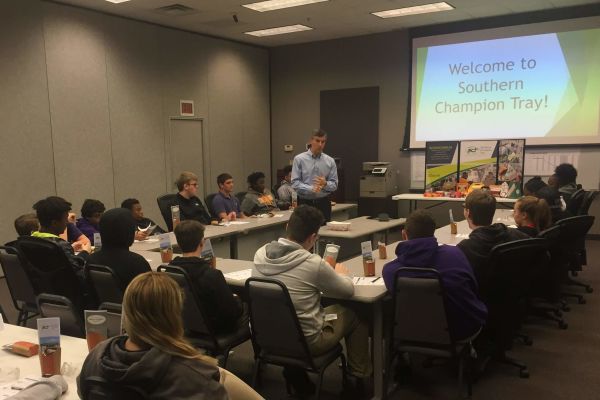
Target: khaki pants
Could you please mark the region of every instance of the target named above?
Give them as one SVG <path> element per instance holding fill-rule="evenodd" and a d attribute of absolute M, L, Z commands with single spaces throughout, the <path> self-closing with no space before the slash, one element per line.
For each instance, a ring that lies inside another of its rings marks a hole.
<path fill-rule="evenodd" d="M 325 322 L 323 329 L 319 335 L 317 340 L 309 344 L 309 349 L 313 356 L 318 356 L 333 348 L 343 338 L 345 338 L 350 373 L 358 377 L 369 377 L 372 373 L 372 364 L 369 356 L 368 341 L 368 327 L 364 322 L 360 321 L 353 311 L 340 305 L 332 305 L 324 309 L 325 314 L 337 314 L 337 319 Z"/>
<path fill-rule="evenodd" d="M 232 373 L 224 369 L 219 368 L 220 376 L 220 383 L 223 384 L 228 394 L 230 400 L 263 400 L 265 399 L 252 388 Z"/>

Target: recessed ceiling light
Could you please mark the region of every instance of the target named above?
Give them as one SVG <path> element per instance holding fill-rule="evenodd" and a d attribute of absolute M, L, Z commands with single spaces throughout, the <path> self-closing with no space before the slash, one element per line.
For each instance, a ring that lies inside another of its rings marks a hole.
<path fill-rule="evenodd" d="M 126 2 L 131 0 L 106 0 L 106 1 L 117 4 L 120 3 Z"/>
<path fill-rule="evenodd" d="M 244 7 L 260 12 L 271 11 L 280 9 L 293 7 L 322 2 L 330 0 L 268 0 L 249 4 L 241 5 Z"/>
<path fill-rule="evenodd" d="M 434 3 L 402 8 L 383 11 L 377 12 L 373 12 L 372 14 L 381 18 L 387 18 L 398 17 L 417 14 L 430 13 L 435 12 L 446 11 L 454 9 L 453 6 L 445 2 L 440 2 L 438 3 Z"/>
<path fill-rule="evenodd" d="M 267 29 L 248 32 L 245 32 L 245 34 L 259 37 L 275 35 L 291 33 L 303 31 L 312 30 L 313 28 L 307 26 L 301 25 L 291 25 L 289 26 L 285 26 Z"/>

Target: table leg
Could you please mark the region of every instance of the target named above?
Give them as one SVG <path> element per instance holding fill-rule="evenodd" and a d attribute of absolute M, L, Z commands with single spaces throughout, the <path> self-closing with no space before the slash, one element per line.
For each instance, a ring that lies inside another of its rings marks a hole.
<path fill-rule="evenodd" d="M 238 240 L 237 235 L 233 235 L 229 237 L 230 249 L 230 258 L 233 259 L 237 259 L 238 257 Z"/>
<path fill-rule="evenodd" d="M 373 364 L 374 394 L 372 399 L 384 399 L 385 395 L 384 384 L 384 354 L 383 331 L 383 302 L 380 300 L 373 303 L 373 341 L 372 345 L 373 351 Z"/>

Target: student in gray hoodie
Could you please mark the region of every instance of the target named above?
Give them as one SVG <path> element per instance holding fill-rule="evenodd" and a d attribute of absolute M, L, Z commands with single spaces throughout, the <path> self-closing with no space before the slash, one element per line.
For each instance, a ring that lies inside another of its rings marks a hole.
<path fill-rule="evenodd" d="M 302 205 L 294 210 L 286 228 L 286 237 L 267 244 L 259 249 L 255 255 L 252 276 L 276 279 L 285 284 L 289 292 L 311 353 L 315 356 L 321 355 L 335 346 L 341 339 L 345 337 L 350 373 L 357 377 L 364 378 L 371 376 L 372 368 L 368 352 L 368 326 L 360 321 L 353 311 L 340 305 L 333 305 L 325 308 L 321 307 L 321 293 L 331 297 L 348 298 L 354 294 L 353 284 L 346 268 L 338 263 L 334 269 L 318 255 L 310 252 L 318 238 L 318 231 L 324 220 L 321 212 L 314 207 Z"/>

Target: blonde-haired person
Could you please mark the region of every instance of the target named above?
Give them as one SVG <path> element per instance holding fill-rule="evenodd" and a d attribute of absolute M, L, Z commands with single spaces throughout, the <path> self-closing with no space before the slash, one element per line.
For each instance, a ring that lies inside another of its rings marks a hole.
<path fill-rule="evenodd" d="M 176 196 L 176 200 L 179 207 L 181 220 L 196 220 L 206 225 L 211 223 L 211 217 L 203 203 L 197 196 L 199 184 L 197 175 L 188 171 L 183 171 L 175 183 L 179 191 Z"/>
<path fill-rule="evenodd" d="M 147 272 L 134 278 L 125 291 L 123 302 L 123 325 L 128 335 L 110 338 L 96 346 L 87 357 L 77 380 L 78 394 L 82 399 L 86 399 L 86 378 L 97 376 L 117 385 L 134 387 L 143 391 L 148 399 L 190 399 L 194 400 L 217 399 L 261 399 L 261 397 L 248 386 L 228 371 L 218 368 L 216 360 L 202 354 L 185 340 L 182 318 L 183 295 L 178 284 L 167 275 L 159 272 Z"/>
<path fill-rule="evenodd" d="M 515 202 L 514 211 L 514 220 L 519 230 L 534 238 L 540 232 L 550 227 L 552 223 L 552 217 L 550 208 L 545 200 L 532 196 L 524 196 Z"/>

